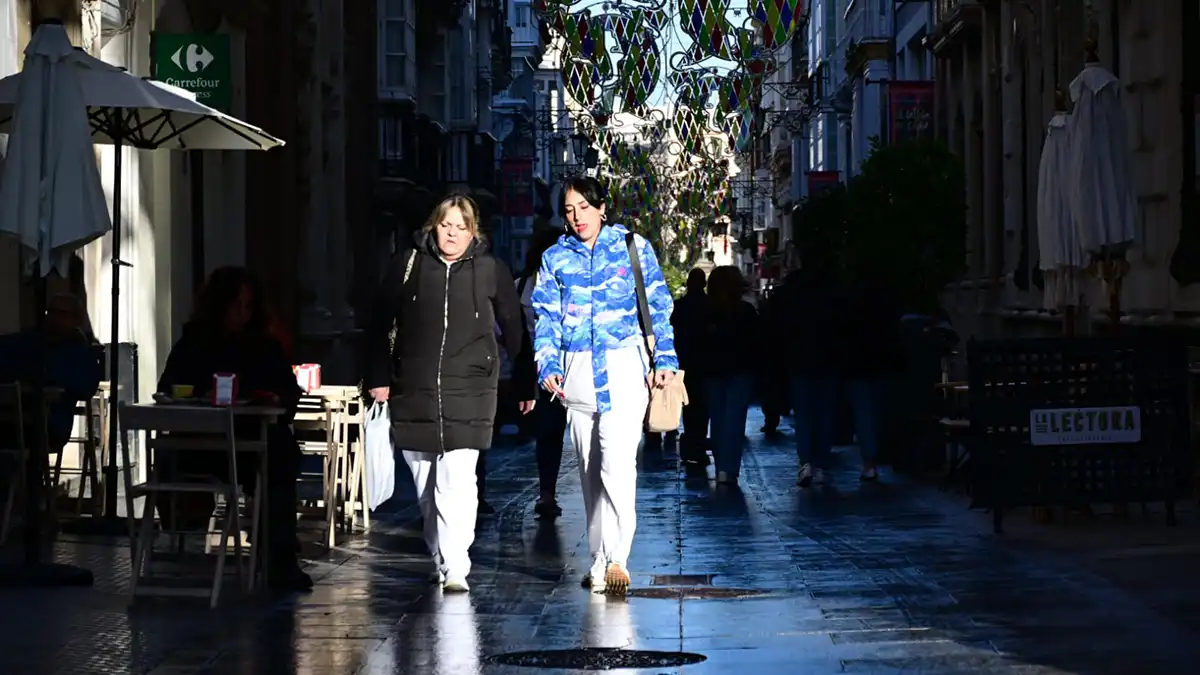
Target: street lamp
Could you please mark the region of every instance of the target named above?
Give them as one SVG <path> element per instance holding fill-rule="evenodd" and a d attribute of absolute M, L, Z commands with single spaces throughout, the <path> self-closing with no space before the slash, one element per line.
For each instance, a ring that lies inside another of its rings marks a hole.
<path fill-rule="evenodd" d="M 574 156 L 577 163 L 582 164 L 585 160 L 591 141 L 590 137 L 582 132 L 578 131 L 570 136 Z"/>

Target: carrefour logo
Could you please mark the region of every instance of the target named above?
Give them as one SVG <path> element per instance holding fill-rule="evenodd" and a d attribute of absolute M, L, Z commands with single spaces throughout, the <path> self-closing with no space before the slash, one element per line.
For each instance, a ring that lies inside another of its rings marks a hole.
<path fill-rule="evenodd" d="M 193 73 L 200 73 L 210 66 L 214 60 L 214 55 L 202 45 L 196 44 L 190 44 L 179 48 L 171 57 L 172 63 L 181 70 Z"/>

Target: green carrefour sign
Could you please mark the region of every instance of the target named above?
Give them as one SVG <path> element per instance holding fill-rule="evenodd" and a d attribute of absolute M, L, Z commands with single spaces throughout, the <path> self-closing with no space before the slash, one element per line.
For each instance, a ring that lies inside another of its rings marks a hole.
<path fill-rule="evenodd" d="M 232 99 L 232 55 L 230 35 L 213 33 L 186 33 L 174 34 L 154 33 L 154 79 L 194 92 L 199 102 L 225 112 L 229 111 Z"/>

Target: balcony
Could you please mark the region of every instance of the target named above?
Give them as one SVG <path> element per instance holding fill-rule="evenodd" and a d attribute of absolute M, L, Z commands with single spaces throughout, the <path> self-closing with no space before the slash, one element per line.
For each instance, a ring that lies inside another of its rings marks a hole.
<path fill-rule="evenodd" d="M 933 30 L 926 43 L 937 57 L 950 58 L 955 56 L 954 48 L 958 47 L 968 40 L 977 42 L 980 35 L 984 10 L 983 3 L 978 0 L 936 0 L 934 7 L 934 21 Z"/>

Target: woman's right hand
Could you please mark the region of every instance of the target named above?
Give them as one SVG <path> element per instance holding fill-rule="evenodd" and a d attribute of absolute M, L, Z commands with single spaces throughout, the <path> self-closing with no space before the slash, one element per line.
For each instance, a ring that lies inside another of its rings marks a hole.
<path fill-rule="evenodd" d="M 390 387 L 383 387 L 371 388 L 368 392 L 374 401 L 380 403 L 387 403 L 390 397 Z"/>
<path fill-rule="evenodd" d="M 558 375 L 549 375 L 542 383 L 542 387 L 548 392 L 560 398 L 565 398 L 564 392 L 562 390 L 562 377 Z"/>

